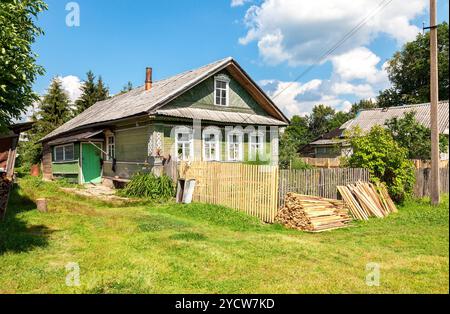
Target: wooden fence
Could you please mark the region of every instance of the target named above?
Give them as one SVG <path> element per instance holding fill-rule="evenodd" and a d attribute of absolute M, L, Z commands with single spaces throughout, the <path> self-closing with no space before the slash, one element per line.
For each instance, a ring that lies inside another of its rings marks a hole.
<path fill-rule="evenodd" d="M 181 178 L 190 179 L 196 179 L 197 183 L 196 187 L 194 191 L 193 200 L 197 202 L 221 205 L 240 210 L 257 217 L 266 222 L 270 223 L 274 222 L 278 207 L 278 167 L 262 165 L 258 166 L 235 163 L 201 162 L 192 162 L 179 164 L 179 174 Z"/>
<path fill-rule="evenodd" d="M 314 167 L 321 168 L 339 168 L 340 166 L 340 158 L 318 158 L 302 157 L 301 160 L 306 163 Z"/>
<path fill-rule="evenodd" d="M 290 192 L 327 198 L 334 199 L 338 198 L 337 186 L 350 184 L 358 181 L 367 182 L 369 181 L 369 171 L 366 169 L 342 168 L 335 168 L 333 169 L 292 170 L 280 170 L 279 179 L 279 206 L 283 206 L 285 195 Z"/>
<path fill-rule="evenodd" d="M 426 196 L 430 196 L 430 187 L 431 173 L 431 169 L 427 168 L 422 169 L 416 169 L 416 181 L 414 189 L 414 193 L 415 197 L 421 198 Z M 449 168 L 440 168 L 440 189 L 441 193 L 449 193 Z"/>

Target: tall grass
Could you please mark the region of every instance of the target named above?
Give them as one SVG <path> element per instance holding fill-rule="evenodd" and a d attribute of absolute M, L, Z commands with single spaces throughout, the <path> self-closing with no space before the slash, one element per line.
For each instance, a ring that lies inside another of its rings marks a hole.
<path fill-rule="evenodd" d="M 129 183 L 125 187 L 123 190 L 119 191 L 120 195 L 128 197 L 144 198 L 154 200 L 167 200 L 175 196 L 175 187 L 173 182 L 171 178 L 165 175 L 158 177 L 153 174 L 149 173 L 139 173 L 134 175 Z"/>

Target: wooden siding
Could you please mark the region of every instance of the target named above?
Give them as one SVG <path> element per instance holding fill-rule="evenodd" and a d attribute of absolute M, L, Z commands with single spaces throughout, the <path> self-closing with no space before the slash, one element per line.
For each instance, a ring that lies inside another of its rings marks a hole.
<path fill-rule="evenodd" d="M 70 174 L 74 174 L 78 175 L 80 171 L 79 162 L 78 160 L 73 160 L 75 161 L 56 163 L 52 163 L 52 171 L 53 175 L 59 174 L 61 175 Z"/>
<path fill-rule="evenodd" d="M 115 143 L 116 157 L 117 161 L 136 162 L 144 162 L 147 160 L 148 152 L 148 143 L 150 135 L 152 128 L 148 126 L 137 127 L 128 129 L 120 129 L 115 131 Z"/>
<path fill-rule="evenodd" d="M 225 70 L 219 74 L 225 74 L 230 78 L 229 91 L 229 106 L 216 106 L 214 98 L 214 76 L 208 79 L 184 93 L 163 108 L 166 109 L 185 107 L 197 108 L 214 109 L 223 111 L 227 111 L 251 113 L 256 113 L 262 115 L 269 116 L 266 112 L 248 92 Z"/>

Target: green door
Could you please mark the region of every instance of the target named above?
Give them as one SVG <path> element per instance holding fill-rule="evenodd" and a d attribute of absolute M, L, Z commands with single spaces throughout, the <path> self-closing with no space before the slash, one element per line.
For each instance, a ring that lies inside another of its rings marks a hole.
<path fill-rule="evenodd" d="M 101 183 L 101 152 L 99 148 L 101 148 L 100 144 L 95 144 L 99 146 L 97 147 L 92 144 L 88 143 L 82 143 L 82 163 L 83 183 Z"/>

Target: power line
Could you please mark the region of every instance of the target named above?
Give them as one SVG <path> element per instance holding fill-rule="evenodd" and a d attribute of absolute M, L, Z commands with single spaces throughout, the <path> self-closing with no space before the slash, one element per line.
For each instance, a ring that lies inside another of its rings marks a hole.
<path fill-rule="evenodd" d="M 383 0 L 374 11 L 369 14 L 347 33 L 335 44 L 329 49 L 325 52 L 317 59 L 297 77 L 296 76 L 295 80 L 271 98 L 273 100 L 275 99 L 288 89 L 295 83 L 317 66 L 317 64 L 324 60 L 329 56 L 350 38 L 355 34 L 371 19 L 377 14 L 390 4 L 394 0 Z"/>

